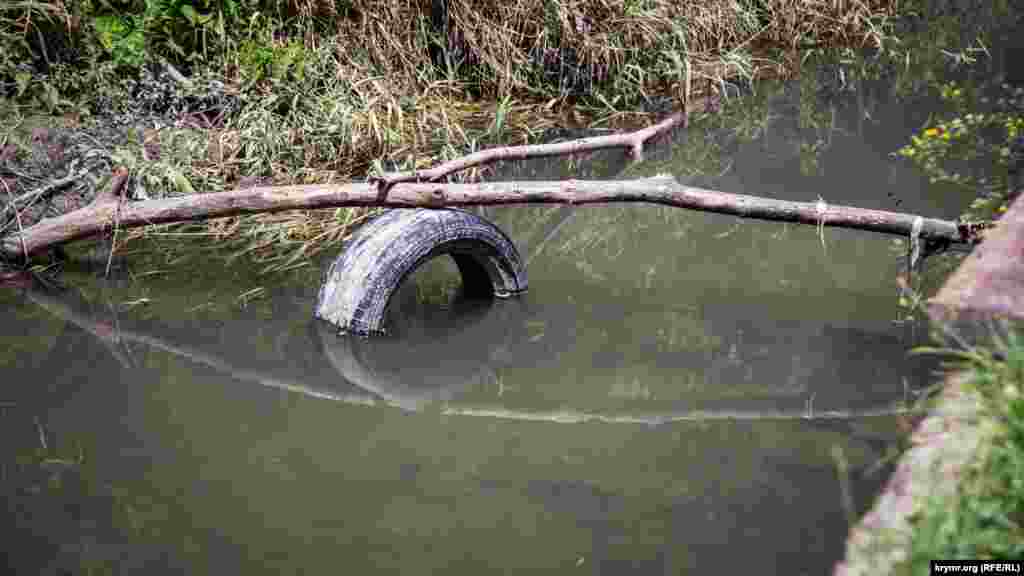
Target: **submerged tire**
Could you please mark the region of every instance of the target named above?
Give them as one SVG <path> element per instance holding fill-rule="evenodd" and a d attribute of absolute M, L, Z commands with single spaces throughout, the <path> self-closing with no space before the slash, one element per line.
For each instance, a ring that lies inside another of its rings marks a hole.
<path fill-rule="evenodd" d="M 332 324 L 343 332 L 365 335 L 382 332 L 385 311 L 392 296 L 404 280 L 423 263 L 439 255 L 450 254 L 461 273 L 464 293 L 468 295 L 492 295 L 506 298 L 527 290 L 527 278 L 524 264 L 512 241 L 493 224 L 470 212 L 454 209 L 392 209 L 358 229 L 346 247 L 327 272 L 317 300 L 315 316 Z"/>
<path fill-rule="evenodd" d="M 399 336 L 383 336 L 370 339 L 352 335 L 337 335 L 333 327 L 321 321 L 314 321 L 319 340 L 318 347 L 341 379 L 387 404 L 414 412 L 433 402 L 447 402 L 459 396 L 464 390 L 482 382 L 494 382 L 494 369 L 502 365 L 502 359 L 514 338 L 514 327 L 520 326 L 523 318 L 521 302 L 514 300 L 491 302 L 456 300 L 451 315 L 427 326 L 421 326 Z"/>

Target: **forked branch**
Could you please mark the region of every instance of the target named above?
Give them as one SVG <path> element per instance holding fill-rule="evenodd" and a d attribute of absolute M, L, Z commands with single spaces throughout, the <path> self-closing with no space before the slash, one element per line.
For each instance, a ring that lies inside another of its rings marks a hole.
<path fill-rule="evenodd" d="M 369 182 L 377 184 L 379 201 L 384 201 L 389 191 L 395 184 L 413 182 L 436 182 L 449 175 L 476 166 L 484 165 L 503 160 L 522 160 L 532 158 L 573 155 L 605 149 L 628 148 L 634 162 L 643 161 L 643 147 L 646 142 L 679 126 L 686 127 L 688 123 L 688 113 L 680 110 L 657 124 L 629 133 L 579 139 L 562 143 L 500 147 L 479 151 L 444 163 L 433 168 L 408 172 L 391 173 L 370 177 Z"/>
<path fill-rule="evenodd" d="M 544 203 L 573 205 L 618 202 L 643 202 L 772 221 L 801 223 L 823 227 L 852 228 L 914 238 L 923 244 L 926 253 L 939 247 L 975 244 L 979 239 L 980 227 L 908 214 L 818 203 L 791 202 L 684 186 L 671 176 L 611 181 L 504 182 L 467 184 L 425 183 L 467 168 L 500 160 L 566 155 L 612 148 L 628 148 L 636 159 L 642 157 L 644 143 L 678 126 L 686 126 L 687 114 L 683 110 L 657 124 L 631 133 L 582 139 L 564 143 L 496 148 L 474 153 L 427 170 L 387 175 L 366 183 L 256 187 L 224 192 L 131 202 L 116 201 L 128 175 L 122 168 L 115 173 L 111 189 L 88 206 L 58 217 L 47 219 L 0 239 L 0 255 L 12 260 L 20 254 L 32 255 L 61 244 L 103 233 L 115 226 L 124 229 L 149 225 L 287 210 L 369 206 L 438 208 L 456 206 Z"/>

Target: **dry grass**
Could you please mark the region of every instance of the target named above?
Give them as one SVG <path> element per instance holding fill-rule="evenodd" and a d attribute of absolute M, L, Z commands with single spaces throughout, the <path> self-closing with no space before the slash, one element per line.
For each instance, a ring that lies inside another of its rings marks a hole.
<path fill-rule="evenodd" d="M 644 111 L 692 99 L 700 92 L 723 92 L 729 83 L 795 73 L 794 50 L 808 46 L 881 44 L 897 7 L 897 0 L 634 0 L 630 1 L 450 0 L 446 37 L 442 37 L 426 1 L 380 0 L 361 2 L 357 10 L 331 0 L 298 0 L 281 4 L 278 15 L 258 21 L 192 73 L 192 79 L 213 80 L 242 104 L 213 125 L 167 128 L 158 135 L 160 157 L 144 154 L 145 146 L 120 148 L 121 157 L 135 158 L 134 174 L 147 173 L 149 195 L 221 190 L 251 183 L 329 182 L 362 178 L 374 172 L 427 166 L 492 144 L 533 142 L 550 126 L 643 119 Z M 209 224 L 209 235 L 234 255 L 244 252 L 288 268 L 323 247 L 340 241 L 362 213 L 338 212 L 248 216 Z M 272 73 L 254 78 L 245 64 L 254 46 L 270 54 Z M 300 62 L 282 55 L 298 42 L 305 52 Z M 167 234 L 168 227 L 150 229 L 153 234 Z M 461 176 L 470 179 L 482 177 L 479 172 Z"/>

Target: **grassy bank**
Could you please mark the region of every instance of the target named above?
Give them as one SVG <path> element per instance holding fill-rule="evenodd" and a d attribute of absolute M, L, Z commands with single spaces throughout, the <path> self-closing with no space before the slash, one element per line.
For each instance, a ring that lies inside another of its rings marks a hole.
<path fill-rule="evenodd" d="M 643 122 L 646 114 L 678 106 L 704 93 L 723 93 L 755 78 L 795 73 L 801 48 L 881 45 L 897 12 L 895 0 L 833 2 L 765 0 L 690 2 L 424 1 L 393 0 L 355 3 L 338 0 L 130 0 L 111 3 L 86 0 L 9 3 L 0 9 L 0 142 L 3 161 L 18 168 L 3 174 L 6 200 L 35 189 L 55 175 L 84 170 L 89 176 L 60 195 L 71 202 L 44 198 L 23 209 L 24 225 L 85 203 L 115 164 L 132 170 L 131 196 L 154 197 L 228 189 L 255 183 L 326 182 L 361 178 L 373 172 L 426 166 L 491 144 L 535 141 L 551 127 Z M 320 247 L 340 240 L 362 213 L 346 211 L 238 218 L 195 227 L 233 254 L 247 249 L 274 270 L 303 262 Z M 16 225 L 9 210 L 0 224 L 8 234 Z"/>
<path fill-rule="evenodd" d="M 1024 556 L 1024 397 L 1021 393 L 1024 382 L 1024 338 L 1019 331 L 1011 331 L 1006 339 L 996 338 L 992 348 L 974 348 L 955 354 L 957 367 L 969 373 L 968 385 L 982 400 L 983 426 L 991 428 L 989 438 L 963 476 L 951 501 L 936 499 L 930 501 L 916 520 L 907 561 L 896 574 L 926 574 L 930 559 L 973 558 L 1018 560 Z"/>

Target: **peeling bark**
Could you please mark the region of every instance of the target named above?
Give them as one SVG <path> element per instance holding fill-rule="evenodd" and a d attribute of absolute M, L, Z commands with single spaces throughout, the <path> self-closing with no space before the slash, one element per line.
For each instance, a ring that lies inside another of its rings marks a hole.
<path fill-rule="evenodd" d="M 661 122 L 635 132 L 543 145 L 496 148 L 471 154 L 428 170 L 380 176 L 364 183 L 254 187 L 225 192 L 132 202 L 119 200 L 119 190 L 128 176 L 124 168 L 116 169 L 111 189 L 86 207 L 9 234 L 0 241 L 0 255 L 12 260 L 19 255 L 32 256 L 49 248 L 116 229 L 288 210 L 375 206 L 432 208 L 537 203 L 576 205 L 619 202 L 643 202 L 764 220 L 866 230 L 901 236 L 915 235 L 930 249 L 940 246 L 977 243 L 976 231 L 945 220 L 921 218 L 917 215 L 826 204 L 785 201 L 684 186 L 671 176 L 615 181 L 567 181 L 452 184 L 427 182 L 470 167 L 506 159 L 521 159 L 581 153 L 610 148 L 629 148 L 635 160 L 642 158 L 643 146 L 653 138 L 687 123 L 687 112 L 678 112 Z"/>
<path fill-rule="evenodd" d="M 368 183 L 258 187 L 227 192 L 123 203 L 99 202 L 65 215 L 45 220 L 3 239 L 2 248 L 4 256 L 15 257 L 24 250 L 31 256 L 51 247 L 102 233 L 113 228 L 117 216 L 117 227 L 124 228 L 276 211 L 367 206 L 440 208 L 449 206 L 502 205 L 536 203 L 577 205 L 622 202 L 644 202 L 763 220 L 858 229 L 902 236 L 910 236 L 917 215 L 830 205 L 761 198 L 681 185 L 671 175 L 650 178 L 619 181 L 551 181 L 461 184 L 404 183 L 395 185 L 384 201 L 379 200 L 377 187 Z M 923 218 L 919 238 L 956 244 L 970 244 L 975 240 L 961 233 L 956 222 Z"/>

